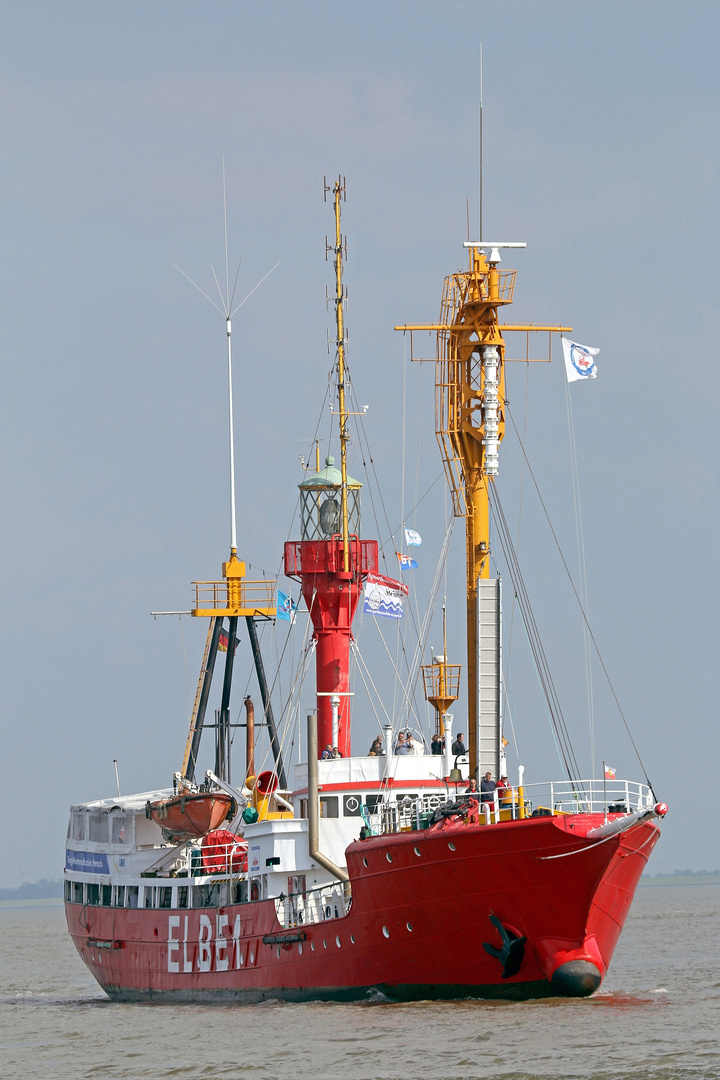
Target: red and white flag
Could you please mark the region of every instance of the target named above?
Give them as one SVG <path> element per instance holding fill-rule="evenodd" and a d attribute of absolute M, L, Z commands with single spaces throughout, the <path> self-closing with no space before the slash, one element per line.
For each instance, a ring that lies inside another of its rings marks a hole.
<path fill-rule="evenodd" d="M 607 779 L 614 780 L 616 777 L 616 769 L 605 764 L 604 769 L 604 778 Z"/>

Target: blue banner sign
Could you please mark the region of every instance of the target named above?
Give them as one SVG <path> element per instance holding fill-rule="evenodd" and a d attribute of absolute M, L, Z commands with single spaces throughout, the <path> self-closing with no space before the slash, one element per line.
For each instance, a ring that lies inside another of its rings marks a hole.
<path fill-rule="evenodd" d="M 70 850 L 66 850 L 66 870 L 88 873 L 99 873 L 108 874 L 109 872 L 107 855 L 103 853 L 85 852 L 79 852 Z"/>

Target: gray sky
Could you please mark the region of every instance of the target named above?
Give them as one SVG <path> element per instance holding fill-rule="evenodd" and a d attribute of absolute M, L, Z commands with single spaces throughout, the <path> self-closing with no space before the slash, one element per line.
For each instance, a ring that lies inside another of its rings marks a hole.
<path fill-rule="evenodd" d="M 405 515 L 425 540 L 413 584 L 422 613 L 443 531 L 444 495 L 440 484 L 410 513 L 441 471 L 433 433 L 432 370 L 408 363 L 395 323 L 437 319 L 444 276 L 463 265 L 467 198 L 475 239 L 478 203 L 478 52 L 484 42 L 485 234 L 529 244 L 506 264 L 518 267 L 513 319 L 569 323 L 576 339 L 601 348 L 597 382 L 571 388 L 587 556 L 590 622 L 656 792 L 672 807 L 650 871 L 720 866 L 719 844 L 706 803 L 717 798 L 719 668 L 716 653 L 719 382 L 708 366 L 717 338 L 718 7 L 711 3 L 480 2 L 124 3 L 0 3 L 2 410 L 0 473 L 2 507 L 1 634 L 4 847 L 0 885 L 61 871 L 68 804 L 114 794 L 113 758 L 118 758 L 123 791 L 166 786 L 181 760 L 206 626 L 150 617 L 150 610 L 190 607 L 190 580 L 216 577 L 229 545 L 223 320 L 172 266 L 175 261 L 207 290 L 223 260 L 221 158 L 225 154 L 231 259 L 243 256 L 238 292 L 243 297 L 279 258 L 282 263 L 234 319 L 240 552 L 252 565 L 276 573 L 286 538 L 299 536 L 295 505 L 300 468 L 320 415 L 323 438 L 328 435 L 325 286 L 333 286 L 323 244 L 334 223 L 322 196 L 323 177 L 347 177 L 349 358 L 381 494 L 364 500 L 364 534 L 383 540 L 393 574 L 391 533 L 402 519 L 402 434 L 406 430 Z M 515 527 L 530 592 L 581 761 L 589 766 L 581 621 L 524 474 L 520 515 L 520 454 L 510 434 L 501 448 L 500 494 Z M 551 365 L 513 365 L 507 393 L 568 561 L 577 567 L 563 373 L 558 349 Z M 516 619 L 507 649 L 521 670 L 513 679 L 513 716 L 529 781 L 560 775 Z M 596 664 L 595 750 L 630 778 L 642 776 Z M 448 574 L 449 653 L 463 663 L 463 523 L 458 522 Z M 390 704 L 398 697 L 374 626 L 360 626 L 360 646 Z M 358 694 L 356 747 L 364 752 L 377 727 Z M 237 706 L 247 685 L 258 700 L 244 640 L 238 652 Z M 360 439 L 355 441 L 350 472 L 365 482 Z M 269 668 L 285 637 L 263 637 Z"/>

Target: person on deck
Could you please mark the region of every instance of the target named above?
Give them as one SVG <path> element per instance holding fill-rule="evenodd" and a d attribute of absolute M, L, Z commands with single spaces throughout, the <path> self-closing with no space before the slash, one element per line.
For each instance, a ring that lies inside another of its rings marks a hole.
<path fill-rule="evenodd" d="M 330 758 L 335 759 L 339 759 L 343 757 L 343 755 L 337 746 L 332 747 Z"/>
<path fill-rule="evenodd" d="M 444 741 L 442 735 L 438 733 L 432 736 L 431 745 L 431 751 L 432 755 L 441 756 L 444 751 Z"/>
<path fill-rule="evenodd" d="M 408 729 L 405 738 L 405 744 L 408 748 L 408 754 L 415 756 L 420 756 L 425 753 L 424 746 L 419 742 L 415 741 L 412 732 Z"/>
<path fill-rule="evenodd" d="M 394 751 L 395 755 L 406 755 L 409 753 L 409 749 L 405 741 L 405 735 L 401 732 L 398 736 Z"/>
<path fill-rule="evenodd" d="M 328 743 L 325 748 L 321 755 L 321 760 L 326 760 L 332 757 L 332 753 L 333 749 L 332 744 Z"/>
<path fill-rule="evenodd" d="M 477 785 L 475 778 L 470 778 L 468 787 L 466 789 L 465 793 L 476 799 L 478 798 Z"/>
<path fill-rule="evenodd" d="M 503 775 L 497 783 L 496 788 L 498 795 L 499 803 L 506 806 L 512 803 L 512 789 L 508 781 L 507 776 Z"/>
<path fill-rule="evenodd" d="M 459 732 L 457 738 L 452 745 L 452 753 L 456 755 L 463 755 L 467 753 L 467 749 L 464 743 L 464 733 Z"/>
<path fill-rule="evenodd" d="M 492 775 L 489 770 L 485 775 L 481 782 L 481 802 L 486 803 L 494 803 L 494 794 L 497 785 L 492 779 Z"/>
<path fill-rule="evenodd" d="M 382 741 L 380 735 L 374 739 L 368 754 L 368 756 L 384 756 L 384 750 L 382 745 Z"/>

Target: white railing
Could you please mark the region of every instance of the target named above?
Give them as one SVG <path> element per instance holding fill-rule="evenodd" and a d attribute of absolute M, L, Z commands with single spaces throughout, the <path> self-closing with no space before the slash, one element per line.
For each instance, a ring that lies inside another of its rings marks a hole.
<path fill-rule="evenodd" d="M 617 780 L 588 779 L 579 781 L 555 781 L 544 784 L 526 784 L 523 790 L 533 809 L 546 808 L 555 813 L 627 813 L 653 807 L 655 800 L 653 794 L 647 785 L 635 781 Z"/>
<path fill-rule="evenodd" d="M 480 792 L 476 797 L 487 822 L 494 823 L 526 817 L 559 814 L 581 814 L 592 813 L 623 814 L 653 807 L 655 800 L 653 794 L 647 785 L 634 781 L 620 780 L 606 781 L 595 779 L 575 781 L 553 781 L 545 783 L 524 785 L 522 799 L 518 787 L 496 790 L 489 802 L 481 801 Z M 459 803 L 468 796 L 464 788 L 460 791 L 440 794 L 425 794 L 415 799 L 400 796 L 397 801 L 382 802 L 366 819 L 374 836 L 428 828 L 434 811 L 448 802 Z M 521 801 L 524 811 L 521 815 Z"/>
<path fill-rule="evenodd" d="M 319 888 L 276 898 L 275 904 L 278 921 L 284 928 L 297 927 L 342 918 L 347 914 L 351 902 L 349 891 L 340 883 L 333 883 Z"/>

